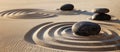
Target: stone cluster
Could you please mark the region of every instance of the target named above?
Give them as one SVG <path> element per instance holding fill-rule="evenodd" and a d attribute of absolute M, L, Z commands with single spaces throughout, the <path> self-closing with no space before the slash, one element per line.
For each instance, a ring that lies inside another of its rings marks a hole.
<path fill-rule="evenodd" d="M 92 16 L 92 20 L 101 20 L 102 21 L 107 20 L 111 20 L 111 16 L 105 13 L 108 13 L 110 10 L 106 8 L 96 8 L 96 10 L 95 8 L 93 12 L 96 13 Z"/>

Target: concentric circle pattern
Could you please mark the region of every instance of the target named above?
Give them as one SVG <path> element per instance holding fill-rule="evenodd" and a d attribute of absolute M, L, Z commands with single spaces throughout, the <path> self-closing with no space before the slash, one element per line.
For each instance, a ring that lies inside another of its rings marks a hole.
<path fill-rule="evenodd" d="M 74 34 L 71 30 L 72 25 L 76 22 L 60 22 L 56 23 L 50 22 L 48 23 L 46 23 L 40 24 L 38 28 L 33 32 L 31 37 L 32 41 L 30 42 L 34 42 L 37 46 L 38 45 L 46 47 L 58 49 L 63 50 L 78 51 L 110 51 L 119 50 L 120 48 L 120 36 L 119 38 L 120 32 L 120 25 L 118 24 L 111 24 L 99 23 L 102 29 L 100 33 L 98 34 L 100 35 L 90 36 L 80 36 L 74 35 Z"/>
<path fill-rule="evenodd" d="M 21 19 L 35 19 L 38 18 L 36 19 L 42 18 L 55 17 L 56 15 L 45 11 L 41 9 L 12 9 L 14 10 L 9 10 L 0 12 L 0 16 L 4 18 L 8 18 Z"/>

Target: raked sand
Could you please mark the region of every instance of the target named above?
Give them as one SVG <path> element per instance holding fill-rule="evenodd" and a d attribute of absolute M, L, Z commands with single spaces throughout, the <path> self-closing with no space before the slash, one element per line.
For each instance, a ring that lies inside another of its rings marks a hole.
<path fill-rule="evenodd" d="M 119 38 L 120 32 L 120 20 L 119 22 L 120 16 L 120 4 L 119 6 L 120 0 L 8 0 L 1 0 L 0 3 L 0 52 L 76 52 L 74 51 L 79 52 L 120 52 L 120 36 Z M 80 37 L 74 35 L 71 31 L 71 26 L 75 23 L 80 21 L 89 21 L 97 23 L 101 25 L 102 29 L 100 33 L 100 35 L 96 36 L 84 37 L 80 36 Z M 93 14 L 91 11 L 96 8 L 109 8 L 110 10 L 109 14 L 112 16 L 112 21 L 94 21 L 90 20 L 90 18 Z M 75 8 L 75 11 L 65 12 L 59 11 L 55 9 L 61 8 L 59 7 L 64 4 L 65 4 L 68 3 L 74 4 Z M 88 12 L 84 12 L 85 9 Z M 83 11 L 80 11 L 81 10 Z"/>

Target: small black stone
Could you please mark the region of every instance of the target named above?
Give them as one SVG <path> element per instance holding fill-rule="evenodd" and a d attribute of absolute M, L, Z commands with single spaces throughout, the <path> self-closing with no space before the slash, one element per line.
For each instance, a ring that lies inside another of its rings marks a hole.
<path fill-rule="evenodd" d="M 96 13 L 108 13 L 110 10 L 107 8 L 96 8 L 96 10 L 95 8 L 93 12 Z"/>
<path fill-rule="evenodd" d="M 92 22 L 88 22 L 85 21 L 76 23 L 72 26 L 72 30 L 75 35 L 84 36 L 97 35 L 98 35 L 101 29 L 100 25 Z"/>
<path fill-rule="evenodd" d="M 111 16 L 107 14 L 101 13 L 97 13 L 99 14 L 95 14 L 92 16 L 92 20 L 99 20 L 103 21 L 107 20 L 111 20 Z"/>
<path fill-rule="evenodd" d="M 65 11 L 70 11 L 74 9 L 74 5 L 70 4 L 66 4 L 62 6 L 61 6 L 60 10 Z"/>

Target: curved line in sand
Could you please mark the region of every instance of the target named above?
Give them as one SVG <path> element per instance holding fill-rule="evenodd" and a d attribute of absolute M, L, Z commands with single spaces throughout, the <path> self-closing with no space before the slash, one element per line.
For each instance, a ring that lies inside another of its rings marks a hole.
<path fill-rule="evenodd" d="M 58 15 L 51 13 L 50 13 L 47 11 L 45 11 L 41 9 L 14 9 L 12 10 L 8 10 L 0 12 L 0 16 L 4 18 L 18 19 L 38 19 L 47 18 L 56 17 Z"/>
<path fill-rule="evenodd" d="M 120 30 L 117 29 L 120 29 L 119 27 L 114 27 L 114 25 L 112 24 L 109 25 L 108 23 L 108 25 L 100 23 L 100 24 L 102 27 L 102 32 L 101 30 L 100 35 L 94 36 L 85 37 L 83 36 L 76 36 L 72 33 L 71 28 L 71 26 L 76 22 L 60 22 L 56 23 L 44 23 L 36 28 L 34 28 L 30 31 L 31 33 L 31 35 L 27 35 L 25 38 L 26 41 L 31 40 L 33 40 L 28 42 L 35 42 L 33 43 L 38 45 L 47 47 L 52 48 L 64 50 L 79 51 L 111 51 L 115 50 L 120 49 L 119 46 L 120 48 L 120 40 L 119 42 L 120 38 L 119 36 L 120 34 Z M 112 28 L 114 29 L 111 29 Z"/>

